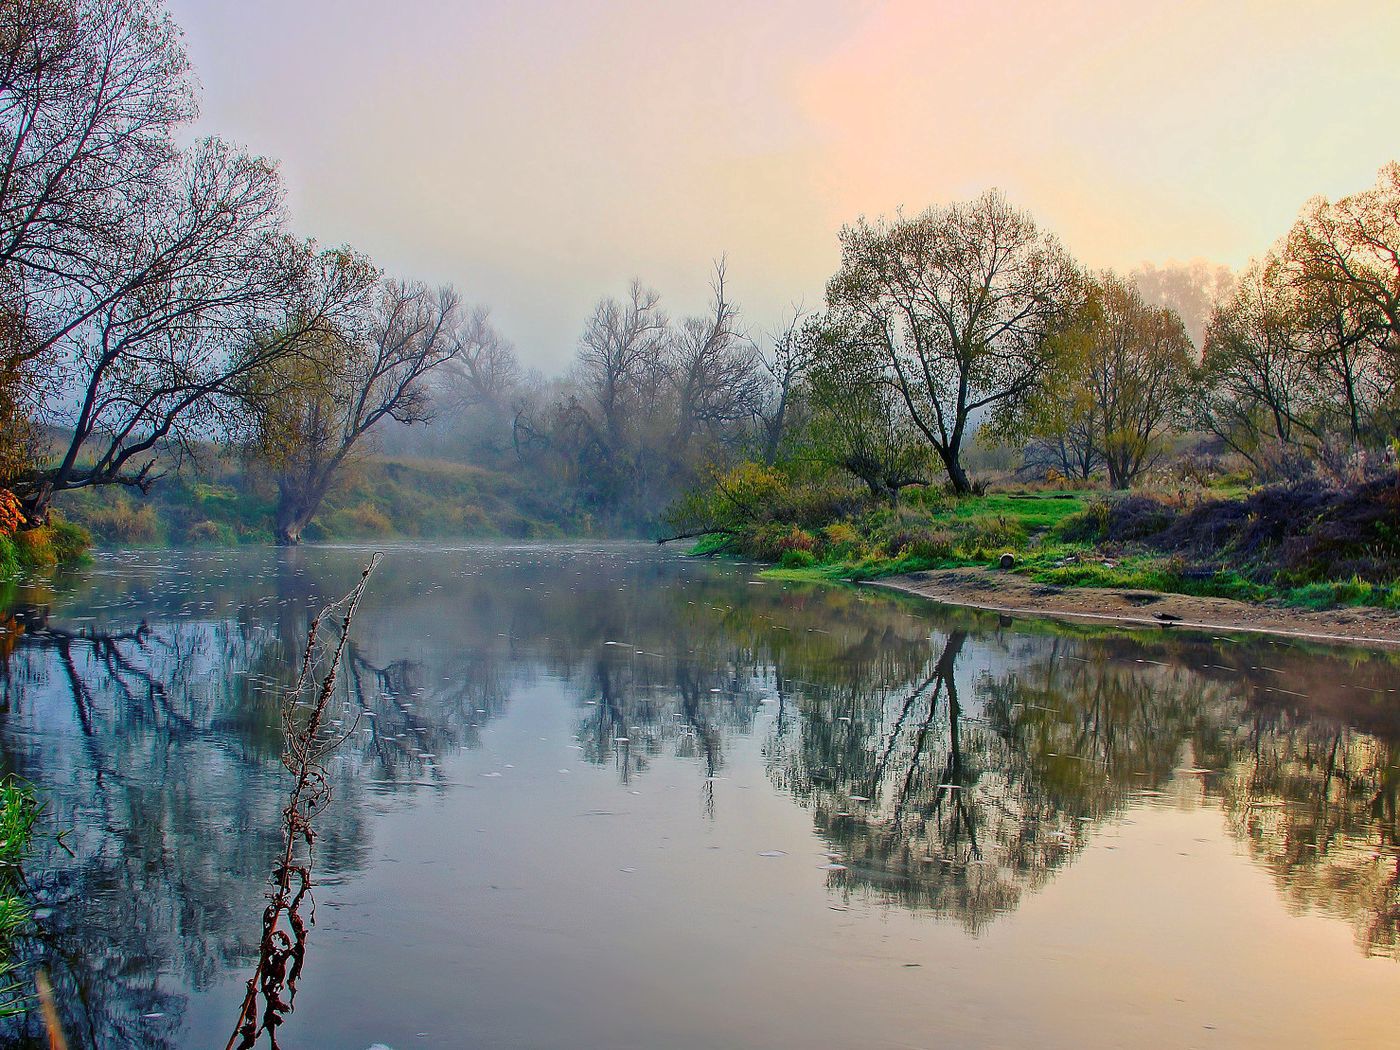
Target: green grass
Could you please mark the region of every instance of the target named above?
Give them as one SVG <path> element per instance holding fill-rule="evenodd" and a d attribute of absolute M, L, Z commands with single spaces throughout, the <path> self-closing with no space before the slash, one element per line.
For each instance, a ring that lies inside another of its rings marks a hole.
<path fill-rule="evenodd" d="M 1379 607 L 1400 610 L 1400 584 L 1380 585 L 1361 580 L 1322 582 L 1294 588 L 1276 587 L 1256 582 L 1232 570 L 1222 570 L 1207 576 L 1184 575 L 1170 560 L 1142 555 L 1105 565 L 1102 561 L 1087 560 L 1059 567 L 1054 564 L 1067 553 L 1083 553 L 1083 547 L 1054 546 L 1036 552 L 1012 571 L 1051 586 L 1142 590 L 1202 597 L 1217 597 L 1249 602 L 1279 601 L 1288 606 L 1317 610 L 1340 607 Z M 855 561 L 834 561 L 801 567 L 779 567 L 762 571 L 763 578 L 794 582 L 856 582 L 916 572 L 965 567 L 995 568 L 996 559 L 964 557 L 928 559 L 912 557 L 896 558 L 868 558 Z"/>
<path fill-rule="evenodd" d="M 1378 584 L 1359 579 L 1294 586 L 1265 582 L 1237 569 L 1197 572 L 1177 558 L 1130 547 L 1107 556 L 1088 543 L 1058 540 L 1056 528 L 1087 506 L 1084 493 L 997 493 L 954 501 L 939 494 L 912 500 L 898 515 L 884 507 L 841 525 L 841 542 L 829 540 L 832 529 L 807 531 L 771 524 L 746 547 L 745 537 L 707 537 L 695 546 L 696 553 L 735 552 L 779 563 L 761 575 L 776 580 L 825 583 L 867 580 L 915 572 L 965 567 L 994 568 L 1002 551 L 1013 551 L 1018 561 L 1012 572 L 1049 586 L 1140 590 L 1255 602 L 1274 601 L 1300 608 L 1320 609 L 1344 606 L 1400 607 L 1400 583 Z"/>
<path fill-rule="evenodd" d="M 935 560 L 909 556 L 901 558 L 871 558 L 853 562 L 838 561 L 822 563 L 804 567 L 779 567 L 763 570 L 759 575 L 766 579 L 799 582 L 854 582 L 935 569 L 955 567 L 971 563 L 954 559 Z"/>
<path fill-rule="evenodd" d="M 983 516 L 1001 516 L 1018 522 L 1030 533 L 1054 528 L 1067 517 L 1084 509 L 1087 500 L 1083 493 L 1005 493 L 963 498 L 952 505 L 947 514 L 948 518 L 954 521 Z"/>
<path fill-rule="evenodd" d="M 1171 560 L 1141 556 L 1108 565 L 1090 562 L 1060 567 L 1028 569 L 1030 577 L 1037 582 L 1053 585 L 1071 587 L 1076 586 L 1147 590 L 1203 597 L 1217 597 L 1256 602 L 1280 596 L 1276 590 L 1248 579 L 1234 571 L 1224 570 L 1205 576 L 1188 576 L 1172 566 Z"/>
<path fill-rule="evenodd" d="M 0 779 L 0 1017 L 17 1015 L 26 1008 L 28 998 L 23 986 L 16 978 L 12 941 L 31 921 L 31 912 L 22 877 L 22 865 L 29 855 L 35 827 L 40 811 L 32 786 L 12 775 Z"/>
<path fill-rule="evenodd" d="M 1384 585 L 1357 579 L 1346 581 L 1332 581 L 1313 583 L 1283 591 L 1279 596 L 1288 605 L 1316 610 L 1342 606 L 1359 607 L 1367 606 L 1400 609 L 1400 583 Z"/>
<path fill-rule="evenodd" d="M 82 527 L 64 520 L 60 514 L 55 513 L 49 525 L 8 536 L 0 536 L 0 580 L 12 579 L 23 568 L 49 568 L 82 564 L 90 560 L 88 553 L 93 537 Z"/>

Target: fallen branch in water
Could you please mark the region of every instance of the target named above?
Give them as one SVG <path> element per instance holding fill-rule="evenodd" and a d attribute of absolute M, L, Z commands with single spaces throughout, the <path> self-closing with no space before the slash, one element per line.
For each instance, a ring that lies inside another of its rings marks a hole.
<path fill-rule="evenodd" d="M 299 910 L 311 894 L 315 817 L 331 799 L 331 784 L 322 760 L 355 732 L 359 717 L 344 732 L 326 734 L 326 716 L 354 615 L 380 557 L 376 552 L 356 585 L 345 597 L 321 610 L 311 624 L 297 682 L 283 700 L 281 714 L 285 743 L 282 760 L 295 779 L 283 815 L 284 850 L 272 874 L 273 887 L 264 916 L 258 964 L 249 980 L 237 1023 L 225 1050 L 251 1050 L 264 1032 L 270 1048 L 280 1050 L 276 1030 L 293 1008 L 297 984 L 304 963 L 308 921 Z M 319 635 L 325 623 L 342 612 L 339 635 L 304 724 L 297 712 L 317 675 Z M 305 845 L 304 855 L 298 856 L 298 843 Z"/>

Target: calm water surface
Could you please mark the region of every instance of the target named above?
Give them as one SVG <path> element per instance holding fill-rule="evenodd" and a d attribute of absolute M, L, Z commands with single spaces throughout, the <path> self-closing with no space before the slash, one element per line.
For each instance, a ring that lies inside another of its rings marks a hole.
<path fill-rule="evenodd" d="M 958 610 L 874 592 L 762 584 L 751 567 L 689 561 L 643 546 L 470 546 L 389 551 L 356 624 L 336 717 L 357 730 L 334 760 L 335 798 L 319 824 L 315 923 L 286 1045 L 364 1050 L 368 1047 L 1379 1047 L 1400 1039 L 1399 679 L 1395 654 L 1152 630 L 1088 629 Z M 27 958 L 49 969 L 75 1046 L 223 1047 L 254 957 L 285 791 L 277 710 L 311 613 L 354 582 L 366 549 L 105 554 L 74 579 L 8 589 L 0 629 L 3 766 L 41 785 L 63 845 L 46 842 L 31 869 L 44 907 Z M 37 1027 L 17 1022 L 0 1043 L 37 1046 Z"/>

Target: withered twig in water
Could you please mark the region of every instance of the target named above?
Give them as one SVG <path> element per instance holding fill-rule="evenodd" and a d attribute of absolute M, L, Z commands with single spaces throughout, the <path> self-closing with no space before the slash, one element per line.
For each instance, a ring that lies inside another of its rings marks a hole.
<path fill-rule="evenodd" d="M 359 716 L 344 732 L 319 739 L 354 615 L 381 554 L 376 553 L 364 570 L 358 583 L 345 597 L 321 610 L 311 624 L 298 679 L 283 701 L 281 714 L 285 744 L 282 760 L 295 779 L 283 815 L 284 850 L 273 872 L 273 887 L 264 915 L 258 964 L 250 978 L 235 1029 L 225 1050 L 250 1050 L 265 1031 L 271 1050 L 281 1050 L 276 1031 L 292 1008 L 305 956 L 307 921 L 299 911 L 311 891 L 312 850 L 316 835 L 312 820 L 331 799 L 331 783 L 321 760 L 355 732 Z M 318 637 L 324 622 L 343 609 L 339 637 L 305 725 L 298 722 L 297 707 L 315 674 Z M 305 856 L 299 861 L 296 854 L 298 842 L 306 843 Z"/>

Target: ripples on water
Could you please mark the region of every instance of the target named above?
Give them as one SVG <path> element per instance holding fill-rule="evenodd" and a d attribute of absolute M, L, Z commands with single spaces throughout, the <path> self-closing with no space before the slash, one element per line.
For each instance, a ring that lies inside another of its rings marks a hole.
<path fill-rule="evenodd" d="M 336 718 L 358 730 L 333 761 L 336 797 L 319 825 L 317 913 L 302 991 L 283 1038 L 290 1046 L 859 1046 L 1376 1045 L 1393 1034 L 1400 874 L 1395 840 L 1399 719 L 1395 656 L 1273 640 L 1061 625 L 954 609 L 863 591 L 754 584 L 754 567 L 689 561 L 639 546 L 495 546 L 390 551 L 355 627 Z M 4 767 L 41 785 L 65 849 L 48 843 L 32 867 L 43 909 L 26 957 L 47 967 L 78 1046 L 223 1046 L 252 960 L 284 791 L 277 712 L 311 612 L 349 588 L 368 552 L 322 549 L 104 555 L 73 579 L 9 588 L 0 625 Z M 17 1021 L 7 1037 L 18 1046 L 38 1034 Z"/>

